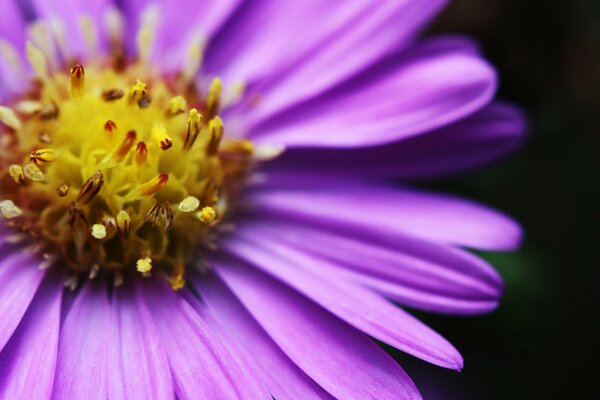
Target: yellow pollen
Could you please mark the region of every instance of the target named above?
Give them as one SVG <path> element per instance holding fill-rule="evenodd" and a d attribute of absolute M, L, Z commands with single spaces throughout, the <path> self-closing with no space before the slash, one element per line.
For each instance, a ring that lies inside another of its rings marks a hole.
<path fill-rule="evenodd" d="M 184 145 L 184 150 L 188 150 L 192 147 L 201 131 L 203 118 L 196 108 L 192 108 L 189 112 L 188 117 L 187 129 L 187 133 Z"/>
<path fill-rule="evenodd" d="M 16 183 L 21 184 L 25 183 L 25 175 L 22 166 L 17 164 L 11 164 L 9 167 L 9 174 L 11 177 Z"/>
<path fill-rule="evenodd" d="M 217 216 L 216 212 L 213 207 L 206 206 L 208 207 L 203 207 L 202 210 L 197 213 L 197 216 L 203 223 L 208 224 L 212 223 L 215 220 Z"/>
<path fill-rule="evenodd" d="M 168 114 L 173 115 L 177 115 L 182 113 L 185 112 L 187 105 L 186 100 L 181 96 L 177 96 L 170 99 L 169 103 Z"/>
<path fill-rule="evenodd" d="M 209 119 L 218 114 L 221 102 L 222 83 L 220 78 L 216 77 L 211 82 L 206 99 L 206 106 L 207 110 L 206 113 Z"/>
<path fill-rule="evenodd" d="M 107 235 L 107 230 L 105 226 L 101 224 L 94 224 L 92 227 L 92 236 L 96 239 L 100 240 L 104 239 Z"/>
<path fill-rule="evenodd" d="M 22 210 L 18 207 L 16 206 L 12 200 L 3 200 L 5 201 L 0 201 L 0 212 L 3 216 L 4 217 L 8 219 L 12 219 L 18 217 L 22 215 Z"/>
<path fill-rule="evenodd" d="M 139 103 L 146 95 L 147 91 L 147 87 L 146 83 L 143 82 L 138 79 L 131 87 L 129 91 L 129 96 L 130 102 L 134 102 Z"/>
<path fill-rule="evenodd" d="M 196 210 L 200 205 L 200 201 L 195 197 L 193 196 L 189 196 L 186 198 L 179 204 L 178 209 L 183 212 L 192 212 Z"/>
<path fill-rule="evenodd" d="M 137 271 L 144 274 L 150 272 L 152 268 L 152 262 L 151 258 L 147 257 L 143 258 L 142 258 L 137 261 L 136 266 Z"/>

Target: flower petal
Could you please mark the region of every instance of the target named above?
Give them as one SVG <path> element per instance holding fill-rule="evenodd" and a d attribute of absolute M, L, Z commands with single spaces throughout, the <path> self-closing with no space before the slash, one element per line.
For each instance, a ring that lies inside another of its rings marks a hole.
<path fill-rule="evenodd" d="M 5 398 L 28 399 L 50 399 L 54 378 L 60 322 L 61 302 L 63 288 L 59 279 L 55 276 L 49 276 L 42 284 L 28 310 L 14 334 L 0 355 L 0 397 Z"/>
<path fill-rule="evenodd" d="M 241 368 L 239 361 L 224 347 L 207 325 L 184 298 L 174 293 L 172 289 L 162 282 L 155 281 L 142 284 L 143 296 L 153 315 L 164 344 L 171 367 L 176 395 L 181 399 L 268 399 L 269 397 L 259 382 L 255 381 L 251 371 Z"/>
<path fill-rule="evenodd" d="M 253 366 L 260 375 L 271 395 L 277 399 L 331 399 L 331 397 L 289 359 L 235 297 L 228 287 L 224 285 L 218 277 L 211 273 L 193 278 L 194 286 L 199 292 L 208 309 L 213 313 L 215 323 L 219 324 L 219 329 L 232 336 L 232 338 L 247 355 L 254 361 Z"/>
<path fill-rule="evenodd" d="M 410 379 L 398 365 L 380 348 L 365 335 L 344 323 L 304 297 L 260 272 L 231 261 L 220 261 L 215 269 L 254 317 L 288 356 L 305 372 L 333 396 L 340 399 L 420 399 L 418 391 Z"/>
<path fill-rule="evenodd" d="M 387 177 L 410 179 L 420 179 L 445 176 L 478 167 L 500 158 L 512 152 L 523 143 L 526 130 L 526 123 L 522 112 L 515 107 L 504 103 L 493 103 L 485 108 L 453 124 L 428 133 L 385 145 L 367 148 L 347 149 L 290 149 L 268 166 L 272 170 L 283 170 L 339 174 L 356 176 Z"/>
<path fill-rule="evenodd" d="M 110 324 L 111 319 L 107 288 L 98 281 L 86 283 L 72 305 L 61 329 L 59 341 L 57 367 L 53 393 L 53 398 L 64 399 L 83 399 L 92 398 L 103 399 L 107 398 L 108 373 L 107 362 L 107 344 L 109 340 Z"/>
<path fill-rule="evenodd" d="M 16 1 L 5 1 L 2 5 L 2 11 L 0 14 L 0 41 L 6 41 L 17 53 L 16 55 L 19 62 L 23 62 L 22 54 L 25 47 L 25 21 Z M 20 72 L 15 69 L 10 60 L 6 59 L 5 54 L 0 53 L 0 99 L 3 100 L 12 92 L 22 89 L 25 82 L 22 78 Z"/>
<path fill-rule="evenodd" d="M 492 67 L 476 55 L 441 39 L 433 39 L 419 44 L 411 49 L 385 61 L 354 78 L 349 82 L 319 97 L 295 107 L 251 128 L 250 136 L 260 143 L 277 143 L 292 147 L 319 147 L 346 148 L 378 145 L 412 137 L 455 122 L 484 107 L 494 96 L 496 89 L 496 74 Z"/>
<path fill-rule="evenodd" d="M 244 109 L 249 112 L 243 118 L 255 122 L 315 96 L 340 83 L 393 52 L 397 52 L 408 45 L 415 35 L 446 4 L 445 0 L 400 0 L 392 2 L 381 2 L 357 1 L 352 3 L 318 2 L 303 1 L 296 5 L 290 4 L 273 12 L 275 16 L 264 21 L 259 29 L 249 29 L 250 37 L 245 36 L 244 46 L 235 52 L 223 54 L 223 49 L 231 50 L 233 46 L 219 43 L 215 51 L 225 65 L 224 75 L 236 79 L 242 79 L 251 84 L 256 76 L 265 78 L 251 88 L 260 94 L 261 101 Z M 247 25 L 261 10 L 253 3 L 240 18 L 244 17 Z M 302 41 L 295 40 L 297 34 L 296 25 L 303 25 L 310 20 L 311 30 L 303 29 Z M 237 40 L 240 27 L 234 21 L 231 34 L 222 42 Z M 264 5 L 273 7 L 277 1 L 263 2 Z M 289 46 L 290 41 L 294 41 L 294 46 Z M 331 8 L 330 12 L 322 7 Z"/>
<path fill-rule="evenodd" d="M 166 353 L 159 331 L 155 324 L 150 311 L 145 304 L 137 288 L 132 285 L 128 285 L 124 287 L 116 288 L 113 295 L 112 309 L 111 334 L 110 343 L 112 344 L 109 374 L 109 397 L 116 399 L 171 399 L 175 397 L 172 378 Z"/>
<path fill-rule="evenodd" d="M 333 177 L 318 177 L 314 175 L 271 174 L 266 185 L 253 196 L 258 208 L 266 213 L 282 214 L 306 221 L 345 227 L 349 229 L 365 231 L 381 236 L 408 235 L 431 241 L 488 250 L 510 250 L 519 246 L 522 236 L 522 231 L 518 224 L 505 215 L 474 202 L 446 195 L 439 195 L 411 189 Z"/>
<path fill-rule="evenodd" d="M 238 233 L 246 237 L 259 236 L 262 242 L 268 244 L 270 250 L 279 254 L 306 269 L 334 280 L 343 279 L 354 281 L 372 288 L 390 298 L 408 306 L 445 313 L 474 314 L 486 312 L 496 308 L 502 289 L 500 277 L 489 265 L 473 256 L 438 245 L 427 245 L 417 240 L 396 240 L 392 243 L 363 236 L 358 232 L 334 231 L 324 228 L 261 216 L 261 220 L 238 226 Z M 414 251 L 420 248 L 421 252 Z"/>
<path fill-rule="evenodd" d="M 4 347 L 13 334 L 31 302 L 45 273 L 37 268 L 40 262 L 37 256 L 22 249 L 18 249 L 13 252 L 8 253 L 3 250 L 3 256 L 0 262 L 0 351 Z"/>
<path fill-rule="evenodd" d="M 252 239 L 237 231 L 235 236 L 229 238 L 223 245 L 229 252 L 286 283 L 347 322 L 351 325 L 376 338 L 403 351 L 434 364 L 449 368 L 462 369 L 462 358 L 453 346 L 435 332 L 407 313 L 372 291 L 353 282 L 338 279 L 325 273 L 319 274 L 301 266 L 307 260 L 300 251 L 294 251 L 292 247 L 285 248 L 290 252 L 285 254 L 272 247 L 272 243 L 266 244 L 254 234 Z"/>

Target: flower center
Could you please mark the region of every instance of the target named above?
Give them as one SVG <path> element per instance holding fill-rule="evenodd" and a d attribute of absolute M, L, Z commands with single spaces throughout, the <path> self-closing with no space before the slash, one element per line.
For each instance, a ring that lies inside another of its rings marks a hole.
<path fill-rule="evenodd" d="M 120 52 L 106 58 L 94 57 L 84 66 L 77 64 L 69 69 L 51 71 L 44 54 L 28 42 L 27 55 L 36 75 L 30 90 L 11 103 L 11 107 L 0 107 L 0 119 L 5 125 L 0 137 L 0 210 L 6 224 L 39 238 L 46 260 L 60 260 L 69 266 L 72 276 L 109 274 L 119 281 L 131 270 L 147 276 L 152 270 L 167 274 L 174 290 L 184 286 L 185 265 L 195 255 L 199 244 L 210 246 L 220 223 L 226 218 L 253 162 L 253 145 L 248 140 L 224 138 L 224 126 L 219 114 L 222 101 L 220 79 L 214 78 L 206 90 L 197 90 L 193 77 L 196 71 L 186 71 L 173 75 L 162 74 L 145 61 L 143 27 L 139 37 L 142 43 L 138 60 L 124 61 Z"/>

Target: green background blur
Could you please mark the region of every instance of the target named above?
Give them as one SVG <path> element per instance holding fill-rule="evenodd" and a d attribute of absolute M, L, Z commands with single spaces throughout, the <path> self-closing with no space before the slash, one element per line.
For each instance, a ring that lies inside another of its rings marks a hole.
<path fill-rule="evenodd" d="M 522 250 L 511 254 L 483 254 L 504 276 L 506 288 L 500 309 L 488 316 L 461 318 L 417 313 L 425 321 L 454 343 L 465 357 L 465 370 L 460 373 L 440 369 L 390 350 L 416 382 L 426 399 L 488 399 L 597 398 L 596 377 L 599 368 L 594 355 L 600 336 L 597 326 L 600 285 L 600 203 L 598 195 L 600 182 L 600 0 L 544 1 L 512 0 L 454 0 L 444 14 L 435 23 L 430 33 L 459 32 L 477 38 L 485 54 L 498 68 L 501 79 L 500 97 L 520 104 L 529 113 L 531 126 L 528 143 L 520 153 L 477 171 L 460 177 L 432 183 L 430 187 L 467 196 L 489 204 L 510 214 L 522 223 L 526 236 Z"/>

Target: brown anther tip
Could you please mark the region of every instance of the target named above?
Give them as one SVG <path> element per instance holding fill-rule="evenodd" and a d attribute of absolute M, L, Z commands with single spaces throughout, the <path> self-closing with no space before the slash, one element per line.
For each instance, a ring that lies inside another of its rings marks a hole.
<path fill-rule="evenodd" d="M 61 197 L 65 197 L 68 193 L 70 188 L 67 184 L 63 184 L 59 186 L 58 186 L 56 190 L 58 195 Z"/>
<path fill-rule="evenodd" d="M 139 167 L 145 163 L 147 159 L 148 155 L 148 148 L 146 144 L 142 141 L 139 141 L 136 147 L 136 152 L 134 156 L 134 160 L 135 164 Z"/>
<path fill-rule="evenodd" d="M 108 89 L 102 92 L 102 96 L 103 100 L 108 101 L 114 101 L 122 98 L 126 95 L 125 94 L 124 90 L 116 88 L 112 88 L 114 89 Z"/>
<path fill-rule="evenodd" d="M 104 179 L 103 175 L 101 171 L 96 171 L 83 185 L 77 198 L 77 201 L 83 203 L 84 205 L 89 203 L 98 193 L 101 189 L 104 183 Z"/>
<path fill-rule="evenodd" d="M 77 64 L 71 68 L 70 72 L 73 77 L 78 79 L 84 76 L 85 75 L 85 71 L 83 66 L 79 64 Z"/>
<path fill-rule="evenodd" d="M 169 174 L 165 173 L 161 173 L 158 177 L 158 181 L 161 186 L 163 186 L 168 182 L 169 178 Z"/>
<path fill-rule="evenodd" d="M 165 151 L 171 148 L 173 143 L 171 139 L 165 139 L 160 142 L 160 148 Z"/>
<path fill-rule="evenodd" d="M 126 137 L 127 140 L 135 140 L 137 136 L 137 134 L 135 130 L 131 130 L 127 132 Z"/>
<path fill-rule="evenodd" d="M 112 132 L 116 131 L 117 127 L 114 121 L 110 120 L 108 120 L 104 125 L 104 130 L 109 133 L 114 133 Z"/>

